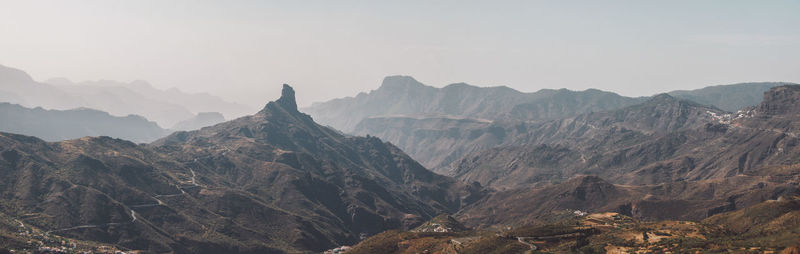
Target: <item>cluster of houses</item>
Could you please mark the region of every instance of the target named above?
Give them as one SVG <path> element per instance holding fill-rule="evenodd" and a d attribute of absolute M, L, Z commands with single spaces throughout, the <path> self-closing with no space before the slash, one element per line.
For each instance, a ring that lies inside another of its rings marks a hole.
<path fill-rule="evenodd" d="M 324 254 L 337 254 L 344 253 L 350 250 L 352 248 L 349 246 L 342 246 L 329 250 L 325 251 Z"/>

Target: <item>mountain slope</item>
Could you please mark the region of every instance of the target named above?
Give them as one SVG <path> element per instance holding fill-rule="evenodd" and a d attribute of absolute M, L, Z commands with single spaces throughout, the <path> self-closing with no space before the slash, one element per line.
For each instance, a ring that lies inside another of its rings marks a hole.
<path fill-rule="evenodd" d="M 149 145 L 137 145 L 127 141 L 102 137 L 47 143 L 35 138 L 5 133 L 0 134 L 0 174 L 5 180 L 0 186 L 0 212 L 57 235 L 112 244 L 125 248 L 155 252 L 200 253 L 246 253 L 317 252 L 337 246 L 355 243 L 358 239 L 389 229 L 409 229 L 440 213 L 452 213 L 483 196 L 482 190 L 430 172 L 396 148 L 373 137 L 350 137 L 314 123 L 310 117 L 297 111 L 292 88 L 284 86 L 283 95 L 256 114 L 191 132 L 178 132 Z"/>
<path fill-rule="evenodd" d="M 452 165 L 449 174 L 466 181 L 477 181 L 485 185 L 506 188 L 541 182 L 557 182 L 576 174 L 596 174 L 615 183 L 636 184 L 653 184 L 684 180 L 699 180 L 730 177 L 766 167 L 798 163 L 797 131 L 800 125 L 796 103 L 800 97 L 800 86 L 781 86 L 764 93 L 764 100 L 760 106 L 738 114 L 729 114 L 694 103 L 676 99 L 666 95 L 658 96 L 643 104 L 609 112 L 585 114 L 575 117 L 541 124 L 510 126 L 503 129 L 510 140 L 498 148 L 480 151 L 466 156 Z"/>
<path fill-rule="evenodd" d="M 526 146 L 543 144 L 579 146 L 583 147 L 605 145 L 619 146 L 647 140 L 649 135 L 661 135 L 668 132 L 685 129 L 703 127 L 706 122 L 714 121 L 710 111 L 721 116 L 724 112 L 717 109 L 678 99 L 665 94 L 651 98 L 643 103 L 611 111 L 587 113 L 556 120 L 544 121 L 478 121 L 469 119 L 435 118 L 366 118 L 358 127 L 358 135 L 376 134 L 405 149 L 409 154 L 436 171 L 445 174 L 454 174 L 452 163 L 460 160 L 471 154 L 502 146 Z"/>
<path fill-rule="evenodd" d="M 578 176 L 561 183 L 538 187 L 526 187 L 500 191 L 491 194 L 460 211 L 456 217 L 466 225 L 481 228 L 507 225 L 518 226 L 537 222 L 551 213 L 564 210 L 578 210 L 591 213 L 604 212 L 617 212 L 637 219 L 648 220 L 700 220 L 716 214 L 749 207 L 768 200 L 774 200 L 783 195 L 799 195 L 800 190 L 797 186 L 800 181 L 797 177 L 792 178 L 764 176 L 737 176 L 728 178 L 696 181 L 682 181 L 652 185 L 617 185 L 595 176 Z M 796 176 L 800 171 L 793 171 Z"/>
<path fill-rule="evenodd" d="M 104 112 L 90 109 L 56 110 L 47 110 L 39 108 L 32 109 L 9 103 L 0 103 L 0 131 L 35 136 L 48 141 L 58 141 L 78 138 L 86 136 L 109 136 L 139 142 L 151 142 L 168 134 L 166 130 L 162 129 L 156 124 L 140 116 L 131 115 L 124 117 L 116 117 Z"/>
<path fill-rule="evenodd" d="M 730 252 L 741 253 L 754 252 L 795 253 L 799 248 L 796 241 L 800 239 L 797 196 L 787 195 L 774 200 L 769 200 L 738 211 L 721 213 L 703 221 L 641 220 L 615 212 L 589 213 L 584 211 L 566 210 L 553 211 L 528 224 L 507 226 L 497 229 L 482 229 L 465 232 L 413 232 L 391 231 L 371 237 L 352 247 L 347 253 L 355 254 L 362 253 L 549 253 L 708 253 Z"/>
<path fill-rule="evenodd" d="M 486 197 L 460 212 L 459 218 L 471 225 L 484 225 L 529 223 L 541 215 L 559 209 L 576 209 L 593 212 L 617 211 L 641 219 L 684 219 L 699 220 L 717 213 L 740 209 L 785 195 L 797 195 L 800 191 L 797 186 L 800 181 L 800 152 L 798 136 L 800 117 L 800 86 L 779 86 L 765 92 L 761 104 L 742 113 L 719 115 L 708 113 L 711 121 L 681 121 L 684 125 L 675 125 L 676 121 L 625 121 L 609 125 L 632 127 L 643 126 L 635 123 L 661 123 L 657 125 L 647 124 L 647 129 L 659 130 L 658 126 L 670 127 L 648 134 L 632 128 L 626 132 L 639 134 L 629 136 L 623 132 L 599 132 L 603 139 L 594 139 L 584 134 L 605 128 L 599 125 L 584 132 L 568 131 L 586 129 L 579 126 L 564 129 L 546 128 L 554 131 L 548 132 L 542 141 L 555 136 L 557 143 L 500 147 L 468 156 L 456 166 L 456 177 L 466 181 L 476 181 L 502 190 Z M 564 180 L 570 177 L 582 174 L 598 175 L 605 179 L 581 177 Z M 610 116 L 636 115 L 607 112 Z M 664 110 L 650 112 L 663 114 Z"/>

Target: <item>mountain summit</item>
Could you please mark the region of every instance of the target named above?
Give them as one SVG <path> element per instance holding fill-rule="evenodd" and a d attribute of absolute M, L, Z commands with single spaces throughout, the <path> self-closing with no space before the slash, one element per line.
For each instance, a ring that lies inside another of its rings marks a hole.
<path fill-rule="evenodd" d="M 295 92 L 293 88 L 287 84 L 283 84 L 281 97 L 275 102 L 279 104 L 285 109 L 297 112 L 297 106 L 295 96 Z"/>

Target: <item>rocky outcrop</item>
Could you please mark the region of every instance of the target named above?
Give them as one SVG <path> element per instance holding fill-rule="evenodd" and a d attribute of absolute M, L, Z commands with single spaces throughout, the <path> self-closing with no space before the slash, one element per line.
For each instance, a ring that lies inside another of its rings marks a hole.
<path fill-rule="evenodd" d="M 778 116 L 791 117 L 797 117 L 800 113 L 800 85 L 788 85 L 784 86 L 780 86 L 772 89 L 764 93 L 763 101 L 756 109 L 758 113 L 764 117 L 774 117 Z"/>

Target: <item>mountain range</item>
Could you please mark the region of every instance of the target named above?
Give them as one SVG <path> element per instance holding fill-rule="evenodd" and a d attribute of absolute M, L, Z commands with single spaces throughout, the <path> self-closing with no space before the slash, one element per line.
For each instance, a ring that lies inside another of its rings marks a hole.
<path fill-rule="evenodd" d="M 800 236 L 793 231 L 800 192 L 800 149 L 797 145 L 800 126 L 800 85 L 778 83 L 744 85 L 632 98 L 601 91 L 544 90 L 534 93 L 521 93 L 506 87 L 480 88 L 458 83 L 441 89 L 425 86 L 409 77 L 389 76 L 379 90 L 312 106 L 306 115 L 298 109 L 293 88 L 283 84 L 281 98 L 268 103 L 257 113 L 222 122 L 221 114 L 204 114 L 175 126 L 191 126 L 145 145 L 103 136 L 48 142 L 36 137 L 0 132 L 0 198 L 0 242 L 9 242 L 23 250 L 27 243 L 57 244 L 59 239 L 84 245 L 107 244 L 119 249 L 161 253 L 316 253 L 352 244 L 354 253 L 414 251 L 521 252 L 540 246 L 553 251 L 601 250 L 605 248 L 674 248 L 684 250 L 761 247 L 779 251 Z M 754 104 L 746 100 L 719 106 L 712 103 L 719 93 L 732 98 L 747 98 L 760 91 L 761 100 Z M 139 124 L 156 125 L 136 116 L 122 118 L 88 110 L 114 121 L 133 119 Z M 777 238 L 779 242 L 761 242 L 738 238 L 735 234 Z M 69 114 L 74 111 L 51 111 L 4 104 L 22 111 Z M 692 240 L 687 234 L 701 235 L 705 242 L 682 246 Z M 761 218 L 753 214 L 772 209 L 777 211 Z M 762 222 L 786 226 L 752 226 Z M 678 242 L 649 241 L 649 237 Z"/>
<path fill-rule="evenodd" d="M 632 98 L 594 89 L 579 91 L 545 89 L 532 93 L 524 93 L 505 87 L 476 87 L 461 83 L 439 88 L 427 86 L 407 76 L 391 76 L 386 78 L 380 88 L 369 93 L 362 93 L 357 96 L 316 103 L 305 110 L 319 122 L 356 135 L 373 135 L 397 145 L 425 166 L 443 174 L 450 169 L 453 162 L 469 154 L 502 145 L 505 139 L 514 139 L 514 135 L 500 137 L 514 131 L 513 126 L 525 126 L 572 117 L 583 114 L 600 113 L 632 106 L 645 102 L 655 97 L 664 96 L 691 101 L 714 108 L 715 112 L 722 114 L 722 108 L 739 110 L 759 103 L 761 95 L 770 87 L 785 85 L 789 83 L 751 83 L 711 87 L 690 91 L 677 91 L 652 97 Z"/>
<path fill-rule="evenodd" d="M 397 148 L 374 137 L 351 137 L 314 123 L 310 117 L 297 111 L 292 88 L 284 85 L 282 97 L 256 114 L 195 131 L 178 132 L 148 145 L 139 145 L 123 140 L 104 137 L 92 137 L 49 143 L 30 137 L 6 133 L 0 134 L 0 173 L 6 179 L 0 187 L 4 198 L 0 202 L 1 211 L 27 224 L 67 237 L 105 242 L 126 248 L 155 252 L 228 253 L 233 252 L 256 253 L 321 251 L 339 245 L 355 243 L 359 238 L 394 228 L 411 228 L 442 212 L 453 212 L 484 195 L 482 189 L 428 171 Z"/>
<path fill-rule="evenodd" d="M 163 128 L 170 128 L 180 121 L 190 119 L 200 112 L 219 112 L 231 119 L 254 112 L 249 107 L 239 104 L 227 102 L 217 97 L 206 94 L 190 94 L 182 92 L 176 89 L 162 90 L 154 88 L 145 81 L 137 81 L 126 83 L 104 80 L 89 82 L 74 83 L 64 78 L 51 79 L 44 82 L 37 82 L 29 75 L 21 70 L 0 65 L 0 102 L 6 102 L 31 108 L 40 107 L 47 109 L 66 110 L 78 108 L 89 108 L 106 112 L 116 116 L 139 115 L 156 122 Z"/>
<path fill-rule="evenodd" d="M 13 133 L 34 136 L 47 141 L 57 141 L 80 138 L 87 136 L 111 136 L 141 143 L 151 142 L 167 135 L 168 131 L 161 128 L 155 123 L 149 121 L 141 116 L 131 115 L 124 117 L 112 116 L 105 112 L 90 109 L 54 110 L 47 110 L 40 107 L 31 109 L 14 104 L 0 103 L 0 130 Z"/>

